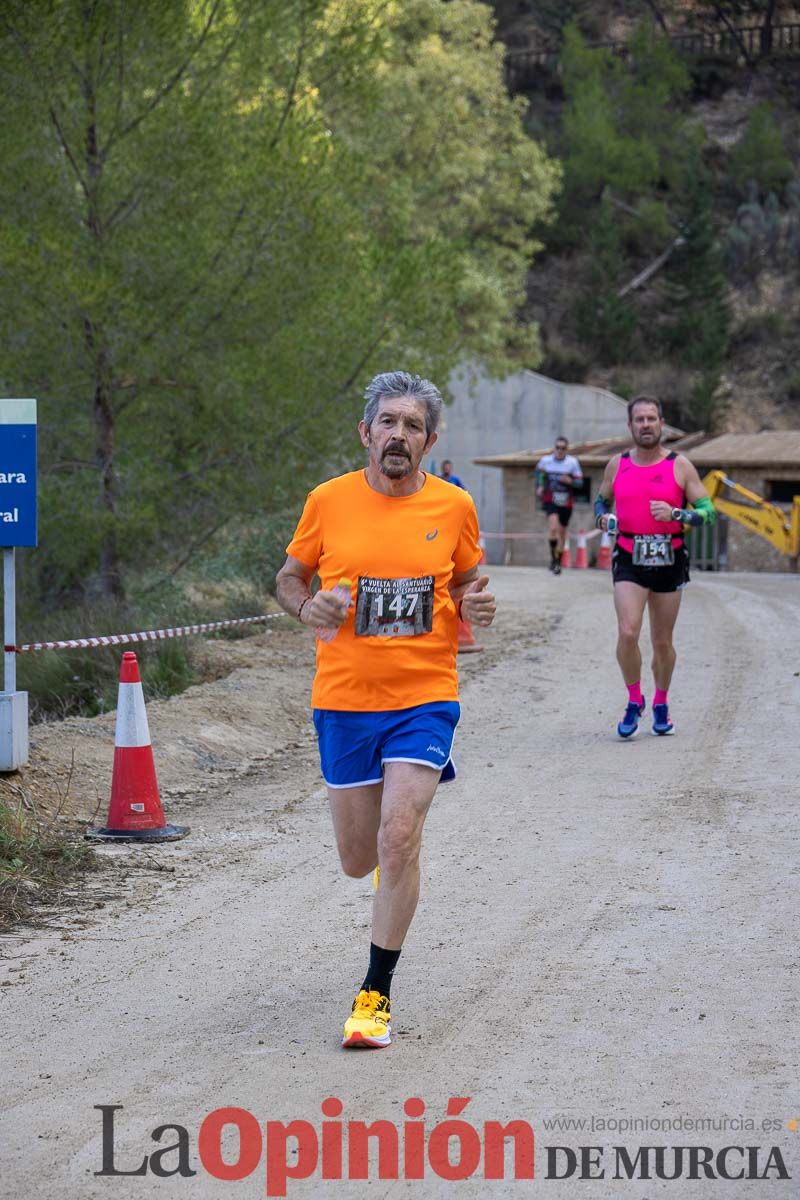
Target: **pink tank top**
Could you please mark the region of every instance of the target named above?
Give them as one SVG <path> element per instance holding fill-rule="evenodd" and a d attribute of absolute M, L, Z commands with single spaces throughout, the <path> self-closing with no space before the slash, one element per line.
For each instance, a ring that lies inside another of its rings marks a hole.
<path fill-rule="evenodd" d="M 678 546 L 682 541 L 682 526 L 680 522 L 670 521 L 658 521 L 650 514 L 650 500 L 666 501 L 672 507 L 683 507 L 685 498 L 683 489 L 675 480 L 675 466 L 676 456 L 674 452 L 659 461 L 647 466 L 636 466 L 627 451 L 621 458 L 613 484 L 614 499 L 619 531 L 617 541 L 626 551 L 633 552 L 632 534 L 673 534 L 672 543 Z"/>

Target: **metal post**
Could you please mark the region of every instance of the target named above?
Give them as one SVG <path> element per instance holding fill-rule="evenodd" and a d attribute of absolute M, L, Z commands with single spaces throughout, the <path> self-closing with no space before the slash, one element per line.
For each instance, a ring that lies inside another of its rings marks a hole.
<path fill-rule="evenodd" d="M 28 696 L 26 692 L 18 692 L 16 688 L 16 655 L 14 651 L 4 651 L 4 689 L 0 696 L 0 772 L 15 771 L 28 762 L 29 748 L 28 721 Z M 16 644 L 15 577 L 15 548 L 3 548 L 4 612 L 4 644 L 11 646 Z"/>
<path fill-rule="evenodd" d="M 4 548 L 4 645 L 16 645 L 15 581 L 15 548 Z M 4 651 L 4 693 L 16 693 L 16 653 L 12 651 Z"/>

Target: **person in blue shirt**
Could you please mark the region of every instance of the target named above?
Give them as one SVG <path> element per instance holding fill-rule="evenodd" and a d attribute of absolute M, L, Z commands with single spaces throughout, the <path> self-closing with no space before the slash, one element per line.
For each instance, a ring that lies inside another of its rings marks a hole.
<path fill-rule="evenodd" d="M 452 464 L 451 460 L 443 460 L 441 464 L 441 478 L 467 491 L 463 482 L 452 470 Z"/>

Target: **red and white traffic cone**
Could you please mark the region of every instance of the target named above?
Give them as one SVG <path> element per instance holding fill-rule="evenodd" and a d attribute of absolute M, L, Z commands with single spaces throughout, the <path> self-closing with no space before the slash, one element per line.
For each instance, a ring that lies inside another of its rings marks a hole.
<path fill-rule="evenodd" d="M 602 532 L 600 545 L 596 562 L 596 567 L 600 569 L 610 570 L 612 565 L 610 534 L 606 531 Z"/>
<path fill-rule="evenodd" d="M 478 644 L 475 639 L 472 631 L 472 627 L 470 623 L 459 618 L 458 623 L 458 653 L 465 653 L 482 651 L 484 647 Z"/>
<path fill-rule="evenodd" d="M 486 564 L 487 560 L 486 555 L 485 542 L 485 538 L 481 535 L 478 539 L 478 544 L 481 551 L 481 555 L 479 561 L 479 565 Z"/>
<path fill-rule="evenodd" d="M 577 545 L 574 566 L 577 569 L 585 569 L 588 567 L 587 544 L 585 530 L 579 529 L 577 537 Z"/>
<path fill-rule="evenodd" d="M 189 828 L 170 825 L 165 820 L 156 777 L 151 743 L 138 664 L 135 653 L 126 651 L 121 662 L 115 740 L 115 748 L 110 805 L 106 827 L 88 830 L 86 839 L 100 841 L 157 842 L 178 840 L 189 834 Z"/>

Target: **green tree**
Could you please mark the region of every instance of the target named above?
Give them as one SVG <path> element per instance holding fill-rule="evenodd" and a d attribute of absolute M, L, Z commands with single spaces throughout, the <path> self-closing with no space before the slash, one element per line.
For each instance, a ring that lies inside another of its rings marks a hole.
<path fill-rule="evenodd" d="M 604 49 L 590 49 L 574 27 L 567 30 L 562 60 L 567 101 L 563 121 L 564 197 L 560 212 L 572 235 L 580 239 L 587 204 L 596 204 L 607 186 L 631 208 L 645 200 L 648 218 L 633 217 L 637 238 L 645 244 L 660 240 L 668 223 L 665 191 L 676 184 L 674 166 L 685 138 L 685 118 L 680 110 L 691 85 L 686 67 L 674 53 L 666 40 L 645 25 L 639 27 L 630 41 L 628 59 L 621 58 Z"/>
<path fill-rule="evenodd" d="M 519 267 L 529 262 L 540 246 L 530 231 L 549 218 L 561 172 L 523 131 L 524 99 L 509 100 L 503 81 L 503 48 L 495 42 L 485 5 L 467 0 L 456 5 L 433 0 L 405 0 L 389 6 L 383 54 L 366 78 L 367 96 L 352 95 L 350 106 L 338 109 L 337 126 L 348 148 L 348 176 L 355 184 L 352 202 L 362 210 L 366 224 L 379 234 L 380 269 L 393 272 L 380 300 L 406 328 L 398 347 L 417 362 L 443 352 L 440 376 L 462 355 L 461 345 L 500 373 L 513 361 L 532 362 L 540 355 L 537 328 L 515 318 L 525 298 L 525 272 Z M 400 309 L 405 300 L 392 298 L 400 285 L 392 276 L 412 277 L 416 266 L 431 276 L 423 295 L 415 282 L 417 316 L 413 335 Z"/>
<path fill-rule="evenodd" d="M 731 151 L 729 173 L 733 188 L 743 197 L 748 194 L 748 186 L 753 181 L 762 197 L 771 192 L 780 192 L 794 175 L 794 168 L 787 151 L 782 131 L 769 105 L 765 102 L 760 102 L 752 109 L 744 132 Z"/>
<path fill-rule="evenodd" d="M 709 179 L 698 159 L 688 177 L 682 213 L 682 234 L 685 242 L 674 254 L 669 263 L 666 301 L 667 315 L 663 328 L 664 344 L 672 362 L 690 369 L 694 376 L 692 395 L 684 416 L 694 428 L 707 428 L 715 422 L 716 397 L 729 343 L 731 320 L 722 256 L 714 225 L 712 195 Z"/>
<path fill-rule="evenodd" d="M 575 311 L 576 327 L 579 336 L 605 364 L 616 364 L 628 360 L 633 352 L 636 335 L 637 321 L 635 309 L 629 300 L 618 295 L 624 259 L 621 249 L 618 214 L 605 196 L 592 225 L 588 241 L 587 267 Z"/>
<path fill-rule="evenodd" d="M 3 155 L 0 324 L 4 333 L 3 383 L 12 394 L 36 394 L 42 403 L 43 538 L 34 560 L 39 587 L 56 597 L 96 587 L 106 596 L 123 596 L 125 567 L 158 561 L 177 564 L 233 516 L 279 508 L 304 490 L 310 475 L 343 462 L 364 379 L 375 369 L 402 362 L 444 381 L 455 363 L 478 355 L 497 370 L 538 355 L 536 333 L 515 317 L 535 244 L 528 231 L 546 216 L 557 182 L 557 169 L 523 133 L 520 108 L 503 92 L 501 48 L 492 44 L 491 16 L 477 0 L 454 5 L 437 0 L 152 0 L 9 0 L 0 11 L 0 59 L 6 96 L 0 146 Z"/>

